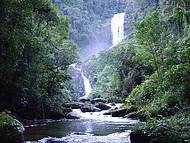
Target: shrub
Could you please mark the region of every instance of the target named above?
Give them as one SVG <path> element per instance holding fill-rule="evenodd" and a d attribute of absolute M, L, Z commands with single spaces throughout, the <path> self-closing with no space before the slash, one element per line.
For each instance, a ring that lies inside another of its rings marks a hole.
<path fill-rule="evenodd" d="M 156 120 L 155 118 L 151 118 L 145 123 L 146 122 L 142 123 L 142 122 L 136 125 L 133 129 L 133 131 L 137 131 L 140 130 L 147 134 L 151 139 L 149 140 L 152 141 L 158 139 L 163 141 L 168 141 L 168 143 L 181 143 L 185 141 L 189 142 L 190 141 L 189 124 L 190 118 L 190 114 L 188 113 L 180 113 L 182 114 L 177 114 L 168 118 L 164 118 L 161 120 Z M 162 143 L 161 141 L 160 143 Z"/>

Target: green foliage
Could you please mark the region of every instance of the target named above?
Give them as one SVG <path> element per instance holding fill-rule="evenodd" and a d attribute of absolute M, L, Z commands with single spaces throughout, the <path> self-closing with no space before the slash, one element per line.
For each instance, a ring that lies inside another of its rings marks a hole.
<path fill-rule="evenodd" d="M 16 111 L 19 115 L 23 114 L 22 111 L 26 112 L 32 110 L 36 107 L 38 114 L 40 114 L 42 105 L 45 100 L 40 100 L 46 98 L 50 98 L 54 96 L 63 96 L 60 89 L 64 86 L 63 84 L 68 78 L 66 70 L 69 64 L 75 61 L 77 56 L 77 47 L 71 42 L 66 40 L 68 36 L 68 30 L 69 26 L 67 17 L 58 15 L 55 8 L 49 0 L 37 0 L 33 1 L 25 0 L 20 1 L 14 0 L 3 0 L 1 4 L 1 12 L 0 17 L 1 21 L 0 26 L 0 76 L 0 110 L 8 109 L 12 111 Z M 22 109 L 21 111 L 17 109 Z"/>
<path fill-rule="evenodd" d="M 87 68 L 89 73 L 93 79 L 91 80 L 95 81 L 94 89 L 92 92 L 91 96 L 92 98 L 96 97 L 100 97 L 108 99 L 111 102 L 120 102 L 124 100 L 130 93 L 132 89 L 132 88 L 141 83 L 144 78 L 144 74 L 149 74 L 152 72 L 152 68 L 150 65 L 150 63 L 137 58 L 134 57 L 136 57 L 135 52 L 135 46 L 125 43 L 121 43 L 121 44 L 109 50 L 102 53 L 96 57 L 90 59 L 86 65 Z"/>
<path fill-rule="evenodd" d="M 135 36 L 137 40 L 137 44 L 152 56 L 152 58 L 151 58 L 153 62 L 152 64 L 157 72 L 158 77 L 161 81 L 163 74 L 161 68 L 165 58 L 163 54 L 164 51 L 168 43 L 168 36 L 169 36 L 167 23 L 160 18 L 162 18 L 159 12 L 155 11 L 157 12 L 153 12 L 150 16 L 145 17 L 144 19 L 137 23 L 136 27 L 136 31 Z"/>
<path fill-rule="evenodd" d="M 5 112 L 1 112 L 3 113 L 0 113 L 0 130 L 3 131 L 1 130 L 8 128 L 6 129 L 14 127 L 16 129 L 21 132 L 25 131 L 24 130 L 24 128 L 22 124 L 18 121 L 6 113 Z"/>
<path fill-rule="evenodd" d="M 5 112 L 1 112 L 3 113 L 0 113 L 0 133 L 1 141 L 5 143 L 15 142 L 16 143 L 23 142 L 23 136 L 24 128 L 22 124 L 17 120 L 12 117 L 6 113 Z"/>
<path fill-rule="evenodd" d="M 131 93 L 126 100 L 126 104 L 135 104 L 136 107 L 141 108 L 143 108 L 141 107 L 145 105 L 144 104 L 148 103 L 150 99 L 155 97 L 153 97 L 156 91 L 157 85 L 158 83 L 157 76 L 154 74 L 148 78 L 142 83 L 140 84 L 142 85 L 138 85 L 134 88 L 133 89 Z"/>
<path fill-rule="evenodd" d="M 166 140 L 172 143 L 181 142 L 187 141 L 186 142 L 190 141 L 189 128 L 188 126 L 190 118 L 189 113 L 180 113 L 182 114 L 177 114 L 168 118 L 165 118 L 161 120 L 157 120 L 153 118 L 148 120 L 146 123 L 141 123 L 137 124 L 134 130 L 139 130 L 139 129 L 145 132 L 146 133 L 148 133 L 148 136 L 154 140 L 157 138 L 161 140 Z"/>
<path fill-rule="evenodd" d="M 73 0 L 57 2 L 53 0 L 53 2 L 58 8 L 60 12 L 64 15 L 68 16 L 70 20 L 70 28 L 69 37 L 77 43 L 80 48 L 84 48 L 85 45 L 92 41 L 92 39 L 96 38 L 97 34 L 96 32 L 100 29 L 103 24 L 105 24 L 105 20 L 112 17 L 114 14 L 119 12 L 124 11 L 125 6 L 126 2 L 124 1 L 119 2 L 114 0 L 103 0 L 105 1 L 99 0 Z"/>
<path fill-rule="evenodd" d="M 92 97 L 95 98 L 99 98 L 99 97 L 107 99 L 109 99 L 107 100 L 111 102 L 116 101 L 121 101 L 120 97 L 117 97 L 117 92 L 120 88 L 120 78 L 118 73 L 114 71 L 113 67 L 107 66 L 105 66 L 103 70 L 100 74 L 99 76 L 98 74 L 96 85 L 92 93 L 91 94 Z"/>

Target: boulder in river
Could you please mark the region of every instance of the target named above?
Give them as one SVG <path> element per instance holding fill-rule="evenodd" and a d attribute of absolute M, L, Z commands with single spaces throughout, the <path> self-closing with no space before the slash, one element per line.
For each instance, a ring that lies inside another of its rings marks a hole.
<path fill-rule="evenodd" d="M 84 112 L 97 112 L 102 111 L 100 109 L 94 106 L 94 105 L 90 103 L 86 103 L 86 105 L 85 103 L 83 107 L 81 107 L 81 111 Z"/>
<path fill-rule="evenodd" d="M 83 103 L 87 102 L 91 102 L 90 99 L 82 98 L 78 101 Z"/>
<path fill-rule="evenodd" d="M 138 111 L 137 110 L 137 108 L 133 106 L 129 107 L 131 108 L 126 108 L 126 107 L 115 109 L 117 110 L 112 110 L 111 113 L 112 117 L 123 117 L 128 114 L 134 112 Z"/>
<path fill-rule="evenodd" d="M 100 109 L 101 110 L 108 110 L 112 108 L 112 107 L 104 103 L 99 102 L 101 103 L 96 103 L 95 106 L 96 107 Z"/>
<path fill-rule="evenodd" d="M 111 112 L 109 111 L 104 113 L 102 114 L 104 115 L 111 115 Z"/>
<path fill-rule="evenodd" d="M 99 103 L 106 103 L 107 101 L 105 99 L 101 98 L 96 98 L 91 101 L 92 104 Z"/>
<path fill-rule="evenodd" d="M 127 113 L 127 109 L 125 108 L 120 108 L 122 109 L 118 109 L 111 111 L 112 118 L 113 117 L 122 117 L 126 115 Z"/>
<path fill-rule="evenodd" d="M 66 117 L 68 119 L 80 119 L 81 116 L 77 113 L 73 111 L 69 113 L 68 113 Z"/>
<path fill-rule="evenodd" d="M 24 129 L 23 125 L 17 120 L 13 118 L 9 115 L 7 113 L 3 112 L 4 113 L 0 113 L 0 140 L 1 138 L 0 142 L 3 143 L 24 143 L 24 139 L 23 135 Z"/>
<path fill-rule="evenodd" d="M 72 103 L 67 103 L 63 105 L 64 107 L 69 108 L 76 109 L 80 109 L 83 105 L 84 107 L 84 103 L 78 102 L 74 102 Z"/>
<path fill-rule="evenodd" d="M 98 112 L 102 111 L 98 108 L 94 107 L 89 107 L 91 108 L 87 107 L 82 107 L 81 110 L 83 112 Z"/>

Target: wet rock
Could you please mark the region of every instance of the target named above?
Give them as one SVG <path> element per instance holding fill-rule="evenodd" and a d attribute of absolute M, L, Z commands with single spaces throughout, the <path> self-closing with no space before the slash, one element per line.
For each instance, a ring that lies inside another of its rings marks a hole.
<path fill-rule="evenodd" d="M 83 112 L 100 112 L 101 110 L 99 108 L 93 107 L 82 107 L 81 110 Z"/>
<path fill-rule="evenodd" d="M 79 101 L 83 103 L 87 102 L 91 102 L 90 99 L 81 98 Z"/>
<path fill-rule="evenodd" d="M 93 105 L 94 104 L 89 103 L 85 103 L 83 107 L 82 107 L 79 109 L 83 112 L 97 112 L 101 111 L 101 110 Z"/>
<path fill-rule="evenodd" d="M 116 107 L 112 109 L 111 109 L 104 113 L 102 114 L 105 115 L 111 115 L 112 113 L 113 112 L 118 109 L 120 108 Z"/>
<path fill-rule="evenodd" d="M 9 115 L 4 112 L 2 113 L 0 113 L 0 137 L 1 141 L 0 142 L 3 143 L 24 143 L 24 139 L 23 135 L 24 129 L 23 125 L 17 120 L 13 118 Z"/>
<path fill-rule="evenodd" d="M 81 116 L 77 114 L 79 113 L 77 113 L 73 111 L 74 112 L 67 113 L 69 114 L 65 117 L 68 119 L 80 119 Z"/>
<path fill-rule="evenodd" d="M 102 114 L 104 115 L 111 115 L 111 112 L 109 111 L 104 113 Z"/>
<path fill-rule="evenodd" d="M 84 103 L 79 102 L 75 102 L 73 103 L 67 103 L 63 105 L 64 107 L 69 108 L 76 109 L 80 109 L 83 105 L 84 107 Z"/>
<path fill-rule="evenodd" d="M 107 101 L 105 99 L 101 98 L 96 98 L 91 101 L 92 104 L 99 103 L 106 103 Z"/>
<path fill-rule="evenodd" d="M 95 107 L 100 109 L 101 110 L 107 110 L 111 109 L 111 106 L 107 105 L 104 103 L 103 103 L 99 102 L 101 103 L 97 103 L 96 102 Z"/>
<path fill-rule="evenodd" d="M 112 117 L 122 117 L 126 115 L 127 113 L 127 109 L 125 108 L 121 109 L 117 109 L 112 111 L 111 112 Z"/>
<path fill-rule="evenodd" d="M 87 133 L 81 132 L 75 132 L 72 134 L 77 135 L 87 135 Z"/>
<path fill-rule="evenodd" d="M 104 113 L 104 115 L 112 115 L 112 117 L 126 117 L 127 115 L 128 114 L 132 112 L 136 112 L 137 110 L 137 108 L 135 107 L 125 108 L 127 107 L 119 107 L 121 108 L 116 107 L 113 109 L 109 110 L 109 111 Z"/>
<path fill-rule="evenodd" d="M 115 106 L 116 104 L 115 103 L 111 103 L 111 106 Z"/>

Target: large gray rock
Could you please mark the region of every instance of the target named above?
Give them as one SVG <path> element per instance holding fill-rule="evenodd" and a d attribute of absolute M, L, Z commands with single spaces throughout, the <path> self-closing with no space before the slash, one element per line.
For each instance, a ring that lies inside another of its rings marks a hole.
<path fill-rule="evenodd" d="M 96 98 L 91 101 L 92 104 L 99 103 L 106 103 L 107 101 L 105 99 L 101 98 Z"/>
<path fill-rule="evenodd" d="M 138 111 L 137 110 L 137 108 L 133 106 L 129 108 L 127 108 L 125 107 L 116 109 L 116 110 L 111 111 L 111 113 L 112 117 L 123 117 L 128 114 L 134 112 Z"/>
<path fill-rule="evenodd" d="M 98 112 L 102 111 L 98 108 L 94 107 L 91 107 L 85 106 L 81 108 L 81 111 L 84 112 Z"/>
<path fill-rule="evenodd" d="M 24 129 L 23 125 L 17 120 L 13 118 L 9 115 L 3 112 L 4 113 L 0 113 L 0 142 L 3 143 L 24 143 L 24 139 L 23 135 Z"/>
<path fill-rule="evenodd" d="M 68 119 L 80 119 L 82 117 L 76 112 L 73 111 L 69 113 L 68 114 L 66 117 Z"/>
<path fill-rule="evenodd" d="M 80 109 L 83 105 L 84 107 L 84 103 L 78 102 L 74 102 L 72 103 L 67 103 L 63 105 L 64 107 L 69 108 L 76 109 Z"/>
<path fill-rule="evenodd" d="M 81 97 L 79 101 L 83 103 L 87 102 L 91 102 L 90 99 L 82 98 Z"/>
<path fill-rule="evenodd" d="M 111 115 L 111 112 L 109 111 L 104 113 L 102 114 L 104 115 Z"/>
<path fill-rule="evenodd" d="M 126 115 L 127 113 L 127 109 L 123 108 L 124 109 L 118 109 L 111 112 L 112 117 L 122 117 Z"/>
<path fill-rule="evenodd" d="M 96 102 L 95 107 L 100 109 L 101 110 L 108 110 L 112 108 L 112 107 L 104 103 L 99 102 L 101 103 L 97 103 Z"/>

